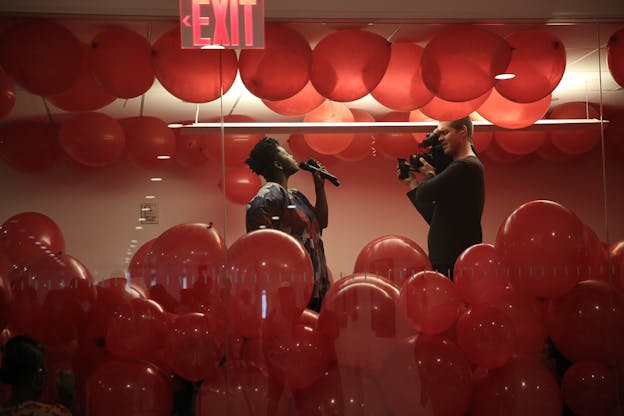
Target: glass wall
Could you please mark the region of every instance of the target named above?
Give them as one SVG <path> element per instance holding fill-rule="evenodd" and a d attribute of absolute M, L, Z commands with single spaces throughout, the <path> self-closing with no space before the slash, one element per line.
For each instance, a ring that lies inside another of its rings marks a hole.
<path fill-rule="evenodd" d="M 65 403 L 81 414 L 224 415 L 266 414 L 459 415 L 614 415 L 623 412 L 624 225 L 622 120 L 624 116 L 624 22 L 554 21 L 451 22 L 447 21 L 268 21 L 265 50 L 181 50 L 177 21 L 79 18 L 45 19 L 3 15 L 0 28 L 0 159 L 0 313 L 3 342 L 23 334 L 44 346 L 48 377 L 39 401 Z M 4 350 L 2 402 L 10 403 L 11 383 L 37 376 L 21 365 L 9 370 L 23 340 Z M 445 159 L 468 139 L 479 161 L 463 152 L 452 165 Z M 438 126 L 443 149 L 422 144 Z M 428 175 L 418 172 L 420 156 L 432 166 Z M 448 122 L 469 116 L 474 128 Z M 58 388 L 59 383 L 76 396 L 72 404 Z"/>

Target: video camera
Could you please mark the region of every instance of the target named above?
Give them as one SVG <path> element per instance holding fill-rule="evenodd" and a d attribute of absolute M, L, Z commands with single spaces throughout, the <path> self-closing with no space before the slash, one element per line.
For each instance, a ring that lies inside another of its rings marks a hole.
<path fill-rule="evenodd" d="M 424 160 L 435 168 L 436 173 L 440 173 L 442 171 L 452 162 L 452 158 L 444 153 L 441 143 L 439 141 L 439 132 L 436 128 L 433 132 L 429 133 L 423 141 L 419 145 L 420 148 L 427 148 L 425 152 L 418 154 L 410 155 L 409 160 L 402 158 L 397 158 L 399 173 L 399 179 L 405 179 L 409 177 L 410 171 L 418 171 L 423 164 L 418 160 L 422 157 Z"/>

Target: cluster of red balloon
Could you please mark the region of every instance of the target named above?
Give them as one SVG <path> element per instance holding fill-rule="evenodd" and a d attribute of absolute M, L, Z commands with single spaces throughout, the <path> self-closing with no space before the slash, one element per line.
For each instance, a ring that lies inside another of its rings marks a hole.
<path fill-rule="evenodd" d="M 456 414 L 461 414 L 469 409 L 476 414 L 498 414 L 503 407 L 506 412 L 560 414 L 563 401 L 580 414 L 598 414 L 603 408 L 616 409 L 618 365 L 622 358 L 622 333 L 616 329 L 624 326 L 624 295 L 621 290 L 624 245 L 620 242 L 607 246 L 569 210 L 553 201 L 531 201 L 517 208 L 501 225 L 495 244 L 477 244 L 466 249 L 456 262 L 453 282 L 431 270 L 421 249 L 407 238 L 399 236 L 386 236 L 373 240 L 362 249 L 355 266 L 356 274 L 345 278 L 330 288 L 327 299 L 341 296 L 340 313 L 331 308 L 321 310 L 321 321 L 330 318 L 336 327 L 329 334 L 333 342 L 338 364 L 367 368 L 367 354 L 378 359 L 386 357 L 385 366 L 398 370 L 411 385 L 431 395 L 429 405 L 435 411 L 445 405 L 435 401 L 435 393 L 460 394 L 458 390 L 450 392 L 448 384 L 433 386 L 434 381 L 423 376 L 412 380 L 411 371 L 422 370 L 422 363 L 411 358 L 426 334 L 437 342 L 436 353 L 442 354 L 442 344 L 452 346 L 461 360 L 469 363 L 465 388 L 474 390 Z M 548 340 L 574 365 L 564 373 L 570 387 L 559 390 L 557 378 L 548 370 L 549 362 L 543 360 Z M 390 374 L 384 374 L 382 386 L 394 386 L 395 390 L 382 389 L 389 399 L 387 406 L 414 406 L 412 393 L 405 388 L 398 387 Z M 385 310 L 392 310 L 359 287 L 365 282 L 368 290 L 379 294 L 388 303 L 392 298 L 397 315 L 380 315 Z M 351 350 L 337 340 L 351 335 L 358 351 Z M 358 345 L 353 334 L 359 327 L 369 327 L 369 334 L 358 333 L 357 338 L 367 341 Z M 382 344 L 400 332 L 404 334 L 401 343 Z M 381 332 L 376 325 L 395 329 L 393 334 Z M 606 403 L 594 392 L 604 387 Z M 391 295 L 387 285 L 399 290 L 398 298 Z M 399 331 L 403 318 L 408 322 L 408 329 Z M 404 336 L 411 332 L 419 335 L 411 341 Z M 375 345 L 369 352 L 363 345 Z M 407 279 L 397 277 L 407 271 Z"/>
<path fill-rule="evenodd" d="M 192 223 L 175 225 L 139 248 L 129 265 L 130 286 L 125 278 L 115 277 L 96 283 L 86 268 L 76 259 L 62 252 L 65 246 L 59 227 L 47 216 L 37 213 L 21 213 L 7 220 L 0 229 L 0 248 L 5 266 L 0 279 L 0 320 L 13 334 L 26 333 L 45 342 L 53 369 L 71 369 L 76 373 L 82 406 L 91 413 L 106 409 L 114 392 L 117 409 L 126 415 L 145 410 L 160 415 L 171 411 L 174 375 L 201 384 L 196 400 L 196 411 L 201 414 L 229 407 L 246 414 L 256 405 L 268 414 L 287 414 L 321 408 L 331 411 L 355 406 L 379 413 L 411 409 L 448 414 L 494 414 L 501 410 L 556 415 L 563 403 L 583 415 L 615 409 L 623 341 L 619 328 L 624 325 L 624 242 L 607 247 L 568 209 L 551 201 L 532 201 L 517 208 L 502 224 L 495 245 L 479 244 L 466 249 L 456 263 L 454 282 L 433 271 L 425 252 L 412 240 L 395 234 L 373 239 L 359 252 L 353 274 L 335 282 L 328 291 L 320 315 L 305 309 L 312 292 L 313 268 L 303 247 L 289 235 L 273 230 L 260 230 L 242 236 L 227 249 L 220 234 L 209 224 Z M 542 356 L 548 339 L 572 364 L 561 380 L 561 390 Z M 618 279 L 608 272 L 614 263 Z"/>

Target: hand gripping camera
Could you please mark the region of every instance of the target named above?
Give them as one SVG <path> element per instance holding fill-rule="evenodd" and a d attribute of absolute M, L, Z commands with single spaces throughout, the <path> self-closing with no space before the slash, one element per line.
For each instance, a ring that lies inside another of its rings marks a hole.
<path fill-rule="evenodd" d="M 424 160 L 435 168 L 436 173 L 440 173 L 442 171 L 452 162 L 452 158 L 444 153 L 441 143 L 439 141 L 439 133 L 436 128 L 433 132 L 429 133 L 423 141 L 419 145 L 420 148 L 426 149 L 424 152 L 417 154 L 410 155 L 409 160 L 402 158 L 397 158 L 399 173 L 399 179 L 405 179 L 409 177 L 411 171 L 418 171 L 423 164 L 418 160 L 422 157 Z"/>

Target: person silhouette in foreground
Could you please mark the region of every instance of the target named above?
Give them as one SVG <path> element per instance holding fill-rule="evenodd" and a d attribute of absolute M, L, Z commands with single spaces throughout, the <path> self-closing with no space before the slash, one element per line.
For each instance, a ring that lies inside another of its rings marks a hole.
<path fill-rule="evenodd" d="M 34 340 L 26 336 L 15 336 L 7 341 L 2 348 L 2 364 L 0 370 L 0 382 L 11 385 L 11 394 L 9 399 L 0 410 L 0 416 L 71 416 L 72 412 L 66 406 L 59 404 L 50 404 L 38 401 L 44 389 L 48 374 L 43 347 Z M 66 391 L 59 391 L 59 397 L 63 400 L 69 400 L 68 406 L 73 409 L 75 401 L 73 394 Z M 66 377 L 62 377 L 62 382 L 66 384 Z"/>

